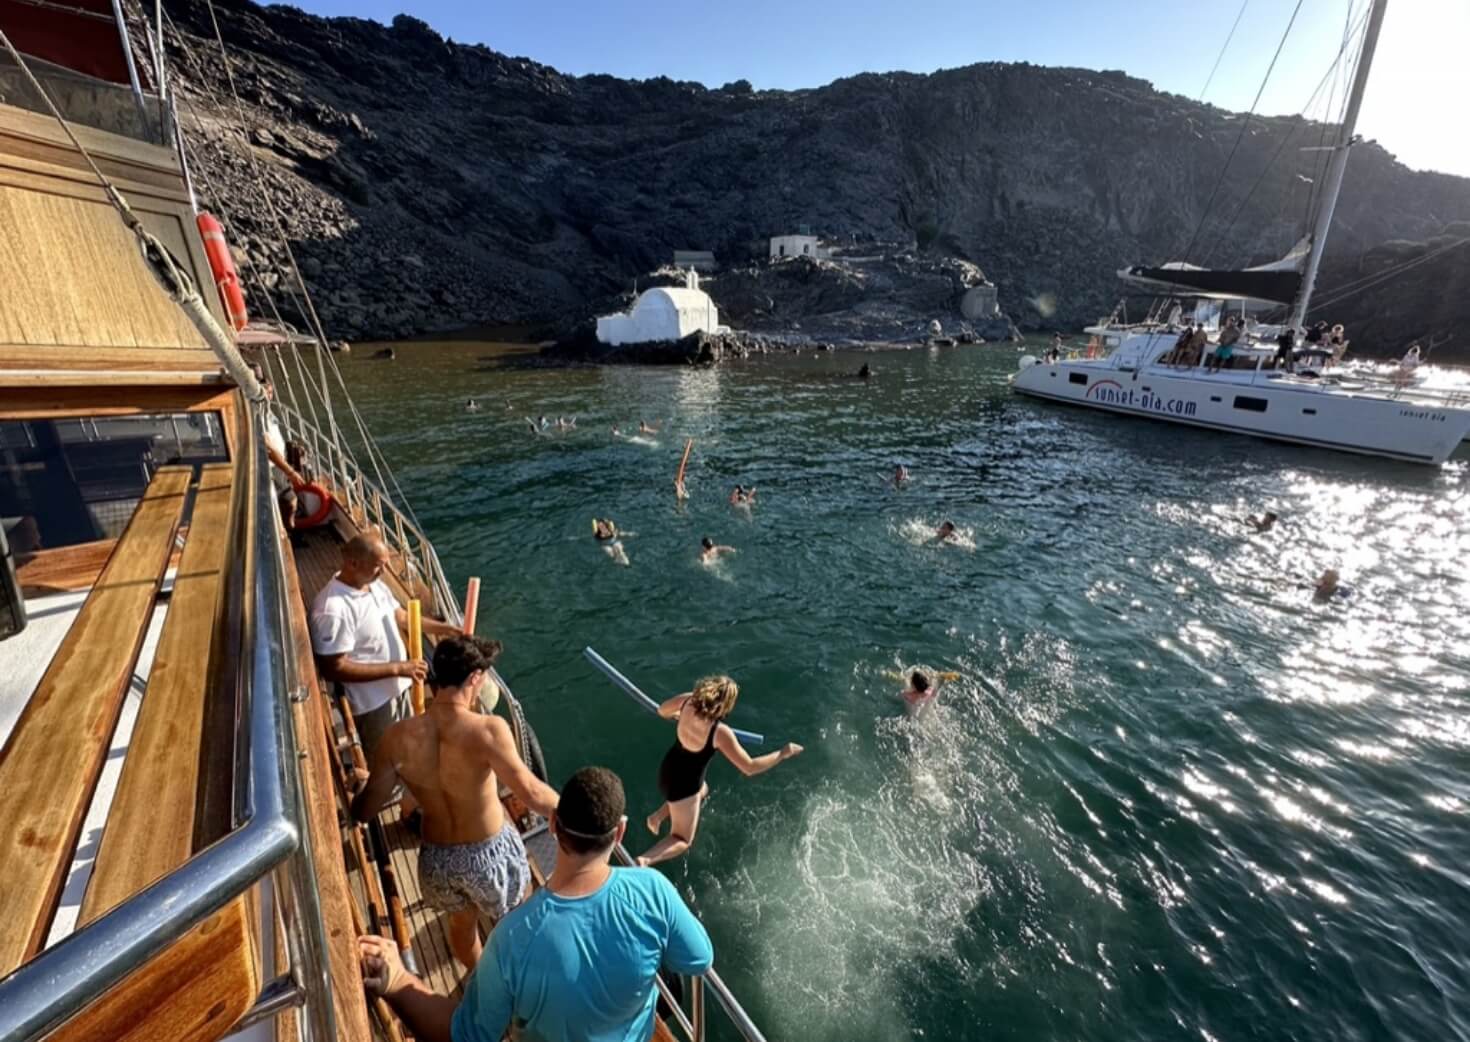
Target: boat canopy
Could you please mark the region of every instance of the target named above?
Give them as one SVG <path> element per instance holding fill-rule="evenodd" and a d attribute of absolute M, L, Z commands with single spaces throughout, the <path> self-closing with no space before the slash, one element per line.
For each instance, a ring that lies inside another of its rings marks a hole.
<path fill-rule="evenodd" d="M 42 3 L 37 0 L 0 0 L 0 23 L 18 51 L 91 77 L 125 85 L 131 81 L 125 40 L 119 22 L 122 9 L 110 0 L 70 0 Z M 8 56 L 0 65 L 9 65 Z"/>
<path fill-rule="evenodd" d="M 1247 269 L 1211 269 L 1176 261 L 1156 267 L 1137 265 L 1119 270 L 1118 275 L 1123 281 L 1152 290 L 1198 297 L 1231 300 L 1257 300 L 1288 305 L 1294 300 L 1301 286 L 1303 265 L 1310 249 L 1310 238 L 1303 238 L 1280 260 Z"/>

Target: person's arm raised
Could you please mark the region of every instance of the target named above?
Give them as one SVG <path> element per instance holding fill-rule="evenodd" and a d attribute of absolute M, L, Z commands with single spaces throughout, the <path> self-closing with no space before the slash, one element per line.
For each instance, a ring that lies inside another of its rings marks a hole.
<path fill-rule="evenodd" d="M 536 812 L 549 819 L 559 803 L 559 794 L 547 784 L 536 777 L 519 755 L 510 726 L 502 719 L 492 715 L 485 718 L 486 750 L 493 770 L 512 792 Z"/>
<path fill-rule="evenodd" d="M 691 696 L 692 691 L 671 697 L 660 704 L 657 711 L 659 716 L 665 719 L 675 719 Z"/>
<path fill-rule="evenodd" d="M 779 750 L 752 758 L 746 751 L 730 728 L 723 724 L 718 724 L 715 740 L 716 748 L 744 775 L 748 777 L 763 773 L 785 760 L 795 756 L 803 751 L 803 747 L 795 743 L 788 743 Z"/>

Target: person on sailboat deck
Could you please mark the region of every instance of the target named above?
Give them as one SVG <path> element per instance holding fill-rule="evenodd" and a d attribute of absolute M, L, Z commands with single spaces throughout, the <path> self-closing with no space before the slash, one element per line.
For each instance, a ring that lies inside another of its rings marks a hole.
<path fill-rule="evenodd" d="M 1295 330 L 1289 327 L 1285 327 L 1277 338 L 1277 350 L 1273 360 L 1274 368 L 1284 368 L 1289 372 L 1293 371 L 1294 365 L 1293 355 L 1295 347 Z"/>
<path fill-rule="evenodd" d="M 801 753 L 804 747 L 790 742 L 778 750 L 752 759 L 731 729 L 722 722 L 733 709 L 739 693 L 737 683 L 728 676 L 712 676 L 701 678 L 690 692 L 667 699 L 658 709 L 660 717 L 676 721 L 676 738 L 658 768 L 657 785 L 665 801 L 644 823 L 656 837 L 665 819 L 670 820 L 670 833 L 637 859 L 639 866 L 647 866 L 685 854 L 694 842 L 702 803 L 709 793 L 704 777 L 716 752 L 720 752 L 746 777 L 757 775 Z"/>
<path fill-rule="evenodd" d="M 1179 364 L 1184 357 L 1193 336 L 1193 327 L 1186 324 L 1176 340 L 1173 346 L 1161 359 L 1162 364 L 1171 366 Z"/>
<path fill-rule="evenodd" d="M 314 654 L 323 677 L 343 687 L 366 759 L 372 764 L 379 741 L 392 724 L 409 716 L 408 691 L 411 681 L 427 678 L 427 663 L 408 659 L 402 633 L 407 628 L 407 613 L 380 577 L 389 560 L 389 551 L 380 537 L 361 533 L 342 546 L 340 571 L 315 595 L 310 614 L 310 629 Z M 424 616 L 423 631 L 433 637 L 448 637 L 460 632 L 454 626 Z M 401 808 L 405 816 L 411 808 Z"/>
<path fill-rule="evenodd" d="M 502 718 L 479 711 L 486 685 L 499 696 L 489 672 L 501 649 L 500 642 L 458 634 L 441 640 L 434 649 L 429 682 L 435 695 L 424 713 L 391 725 L 378 744 L 368 782 L 351 803 L 353 819 L 368 822 L 386 805 L 400 781 L 407 786 L 423 811 L 418 867 L 424 902 L 449 916 L 449 944 L 455 956 L 471 970 L 482 956 L 478 922 L 480 914 L 497 923 L 527 895 L 533 877 L 517 825 L 507 819 L 497 792 L 500 780 L 530 808 L 548 819 L 557 808 L 558 794 L 531 772 L 519 755 L 510 726 Z"/>
<path fill-rule="evenodd" d="M 669 880 L 653 869 L 610 867 L 609 857 L 626 830 L 626 797 L 619 777 L 605 768 L 587 767 L 575 772 L 563 787 L 548 826 L 558 845 L 555 867 L 545 886 L 511 913 L 491 933 L 488 946 L 459 999 L 437 993 L 404 969 L 396 943 L 375 934 L 358 938 L 365 987 L 383 997 L 420 1042 L 499 1042 L 504 1037 L 552 1042 L 643 1042 L 654 1037 L 657 996 L 655 977 L 661 966 L 676 974 L 701 975 L 711 969 L 714 953 L 708 934 Z"/>
<path fill-rule="evenodd" d="M 1223 368 L 1228 368 L 1234 355 L 1235 345 L 1239 340 L 1242 332 L 1234 316 L 1228 318 L 1225 326 L 1220 332 L 1217 345 L 1211 356 L 1207 371 L 1218 371 Z"/>

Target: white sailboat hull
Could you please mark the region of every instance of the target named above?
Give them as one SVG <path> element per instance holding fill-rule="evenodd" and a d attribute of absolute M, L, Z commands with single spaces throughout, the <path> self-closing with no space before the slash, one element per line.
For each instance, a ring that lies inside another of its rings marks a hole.
<path fill-rule="evenodd" d="M 1336 450 L 1427 464 L 1441 464 L 1470 433 L 1470 407 L 1412 395 L 1360 394 L 1272 374 L 1235 371 L 1207 374 L 1200 368 L 1180 370 L 1154 364 L 1135 369 L 1115 365 L 1111 359 L 1077 359 L 1027 364 L 1011 378 L 1015 391 L 1030 396 L 1104 411 Z"/>

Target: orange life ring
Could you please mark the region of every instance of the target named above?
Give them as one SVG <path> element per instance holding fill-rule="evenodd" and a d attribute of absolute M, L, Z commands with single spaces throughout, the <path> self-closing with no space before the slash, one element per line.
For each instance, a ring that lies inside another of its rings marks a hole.
<path fill-rule="evenodd" d="M 294 486 L 306 514 L 296 520 L 296 528 L 308 528 L 317 526 L 325 522 L 330 514 L 333 503 L 333 498 L 326 488 L 316 481 Z M 318 504 L 313 511 L 305 500 L 306 496 L 315 496 Z"/>
<path fill-rule="evenodd" d="M 231 326 L 237 331 L 244 329 L 248 321 L 248 312 L 236 269 L 220 222 L 207 212 L 200 212 L 196 221 L 215 282 Z"/>

